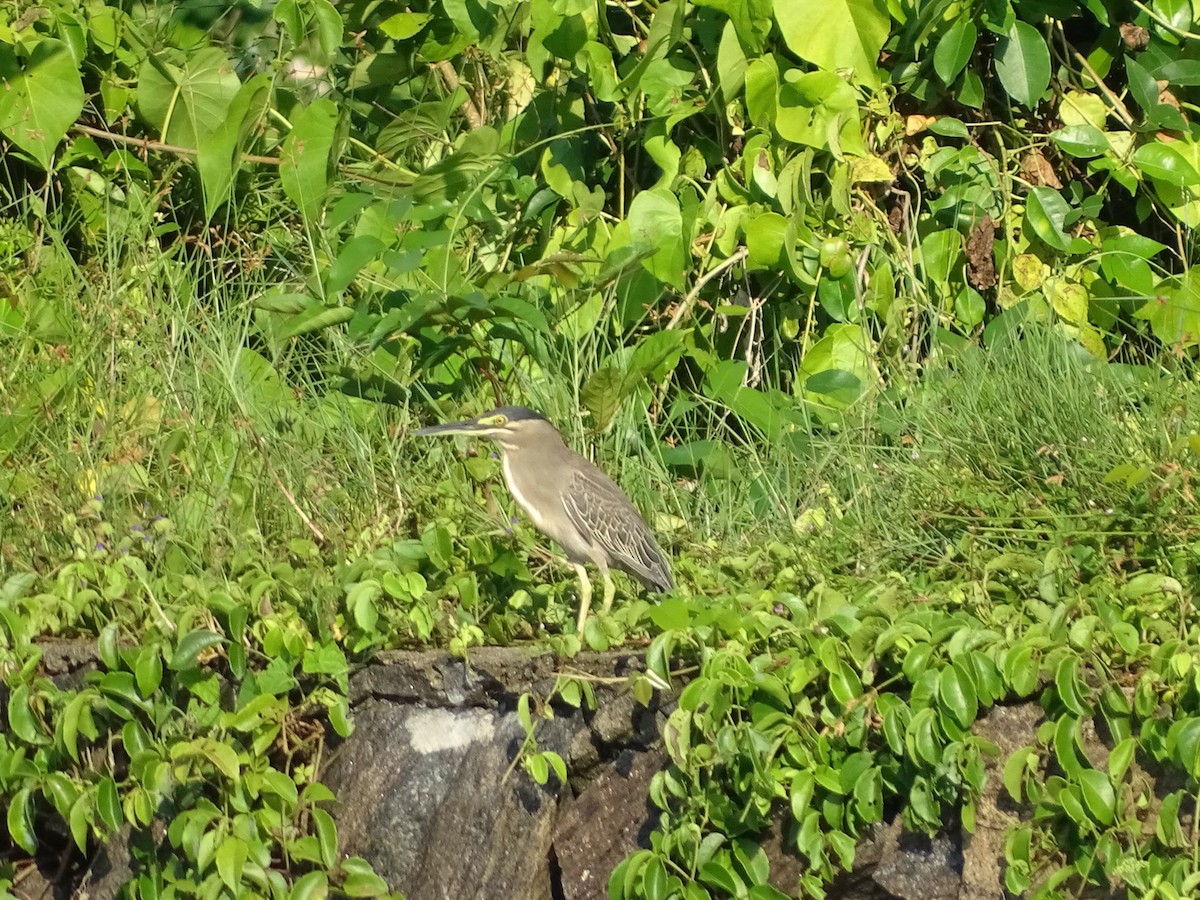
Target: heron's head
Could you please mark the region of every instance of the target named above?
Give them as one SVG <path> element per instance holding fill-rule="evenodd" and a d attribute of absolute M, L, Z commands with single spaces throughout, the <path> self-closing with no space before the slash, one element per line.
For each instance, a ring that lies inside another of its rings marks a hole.
<path fill-rule="evenodd" d="M 421 428 L 413 433 L 417 435 L 469 435 L 498 441 L 505 450 L 514 450 L 529 446 L 534 442 L 551 438 L 561 441 L 556 430 L 544 416 L 525 407 L 505 406 L 491 410 L 471 419 Z"/>

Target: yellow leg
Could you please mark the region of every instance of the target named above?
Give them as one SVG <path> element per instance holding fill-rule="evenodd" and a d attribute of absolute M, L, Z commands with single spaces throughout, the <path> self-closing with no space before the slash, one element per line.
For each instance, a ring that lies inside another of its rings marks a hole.
<path fill-rule="evenodd" d="M 585 567 L 577 562 L 574 566 L 580 581 L 580 604 L 577 621 L 577 632 L 582 637 L 584 626 L 590 610 L 592 595 L 592 586 Z"/>
<path fill-rule="evenodd" d="M 614 600 L 615 594 L 615 585 L 609 572 L 606 569 L 602 572 L 604 580 L 604 596 L 602 608 L 602 613 L 607 614 L 610 610 Z"/>

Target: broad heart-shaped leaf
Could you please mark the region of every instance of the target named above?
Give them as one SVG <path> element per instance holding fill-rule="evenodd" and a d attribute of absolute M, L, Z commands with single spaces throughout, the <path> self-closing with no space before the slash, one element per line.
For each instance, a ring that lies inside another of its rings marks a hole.
<path fill-rule="evenodd" d="M 781 214 L 769 211 L 759 214 L 743 225 L 748 256 L 748 269 L 777 269 L 781 263 L 788 222 Z"/>
<path fill-rule="evenodd" d="M 197 166 L 204 195 L 206 219 L 211 219 L 216 210 L 228 199 L 230 186 L 240 165 L 240 153 L 251 130 L 269 108 L 271 97 L 271 78 L 261 73 L 242 85 L 229 107 L 226 117 L 216 130 L 198 142 Z"/>
<path fill-rule="evenodd" d="M 1178 279 L 1171 279 L 1177 286 L 1166 290 L 1166 284 L 1159 286 L 1165 290 L 1157 296 L 1152 298 L 1134 314 L 1138 318 L 1148 321 L 1154 336 L 1173 347 L 1186 348 L 1200 344 L 1200 268 L 1193 267 Z"/>
<path fill-rule="evenodd" d="M 952 85 L 959 73 L 968 62 L 975 48 L 978 35 L 977 27 L 968 19 L 961 19 L 948 29 L 936 46 L 934 53 L 934 68 L 939 78 L 948 86 Z"/>
<path fill-rule="evenodd" d="M 301 110 L 294 117 L 292 130 L 284 141 L 281 154 L 280 179 L 286 194 L 299 208 L 305 219 L 310 225 L 315 221 L 327 192 L 330 160 L 338 118 L 337 106 L 330 100 L 321 99 Z"/>
<path fill-rule="evenodd" d="M 830 149 L 839 154 L 843 151 L 860 155 L 864 153 L 858 111 L 858 92 L 842 78 L 833 72 L 820 71 L 807 73 L 789 70 L 778 88 L 775 128 L 785 140 L 821 149 Z"/>
<path fill-rule="evenodd" d="M 662 282 L 678 289 L 683 289 L 686 258 L 686 245 L 683 232 L 683 217 L 678 198 L 668 190 L 656 188 L 638 194 L 631 203 L 627 217 L 630 233 L 634 240 L 658 248 L 652 256 L 643 261 L 643 265 Z"/>
<path fill-rule="evenodd" d="M 828 70 L 852 69 L 855 81 L 871 86 L 879 85 L 877 60 L 890 31 L 891 20 L 883 0 L 774 0 L 775 17 L 788 48 L 805 60 Z"/>
<path fill-rule="evenodd" d="M 995 54 L 995 65 L 997 76 L 1008 94 L 1017 102 L 1032 109 L 1048 86 L 1050 77 L 1050 57 L 1046 42 L 1035 27 L 1023 21 L 1017 20 L 1008 34 L 998 41 Z"/>
<path fill-rule="evenodd" d="M 748 370 L 747 362 L 736 360 L 723 360 L 705 373 L 704 392 L 706 396 L 726 406 L 732 413 L 759 430 L 771 440 L 780 440 L 786 425 L 797 423 L 800 418 L 795 411 L 795 401 L 778 391 L 765 391 L 743 386 Z"/>
<path fill-rule="evenodd" d="M 0 130 L 15 144 L 30 155 L 46 170 L 50 169 L 55 149 L 82 110 L 85 98 L 79 70 L 66 44 L 58 40 L 46 38 L 39 42 L 25 65 L 20 67 L 7 46 L 0 48 L 0 77 L 4 82 L 4 89 L 0 91 Z"/>
<path fill-rule="evenodd" d="M 138 88 L 138 107 L 144 117 L 160 131 L 161 138 L 165 143 L 194 149 L 224 123 L 231 104 L 242 86 L 224 51 L 209 47 L 189 56 L 182 67 L 171 65 L 155 55 L 150 56 L 141 69 Z"/>
<path fill-rule="evenodd" d="M 696 6 L 709 7 L 719 10 L 727 15 L 739 41 L 747 53 L 756 56 L 760 54 L 771 28 L 771 18 L 772 0 L 694 0 Z"/>
<path fill-rule="evenodd" d="M 808 398 L 824 405 L 839 409 L 848 406 L 850 402 L 844 395 L 844 388 L 851 385 L 842 375 L 825 379 L 815 378 L 823 373 L 836 371 L 853 375 L 863 387 L 873 382 L 871 371 L 871 342 L 860 325 L 839 322 L 828 327 L 824 335 L 805 354 L 795 381 L 798 387 L 803 387 Z M 819 387 L 831 393 L 814 390 Z"/>
<path fill-rule="evenodd" d="M 920 259 L 927 280 L 935 284 L 945 285 L 949 278 L 951 272 L 955 270 L 961 257 L 963 239 L 960 233 L 952 229 L 943 229 L 929 234 L 920 243 Z"/>

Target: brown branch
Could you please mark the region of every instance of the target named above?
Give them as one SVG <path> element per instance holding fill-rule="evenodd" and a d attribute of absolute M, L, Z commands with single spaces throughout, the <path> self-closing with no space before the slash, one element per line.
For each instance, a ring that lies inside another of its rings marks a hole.
<path fill-rule="evenodd" d="M 179 156 L 195 157 L 198 153 L 196 149 L 166 143 L 144 138 L 133 137 L 77 123 L 70 127 L 72 131 L 115 143 L 130 145 L 149 151 L 164 152 Z M 281 162 L 281 158 L 242 153 L 242 161 L 279 166 Z"/>
<path fill-rule="evenodd" d="M 435 63 L 432 67 L 439 75 L 447 88 L 452 93 L 457 90 L 460 85 L 460 80 L 458 74 L 448 61 L 444 60 Z M 484 124 L 481 112 L 467 91 L 467 98 L 462 105 L 462 111 L 468 123 L 472 129 L 480 128 Z"/>

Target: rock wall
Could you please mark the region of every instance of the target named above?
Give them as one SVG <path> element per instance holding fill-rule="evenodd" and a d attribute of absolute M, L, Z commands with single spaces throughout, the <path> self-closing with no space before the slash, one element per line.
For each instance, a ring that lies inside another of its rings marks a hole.
<path fill-rule="evenodd" d="M 466 661 L 435 651 L 385 653 L 351 677 L 350 689 L 355 728 L 348 739 L 328 745 L 320 779 L 337 793 L 336 817 L 344 854 L 365 857 L 388 883 L 411 900 L 603 900 L 611 870 L 627 855 L 648 843 L 658 812 L 647 800 L 650 780 L 668 762 L 659 736 L 673 700 L 657 695 L 647 708 L 634 701 L 628 679 L 644 667 L 639 653 L 583 654 L 569 661 L 510 647 L 475 650 Z M 1001 866 L 1004 832 L 1017 813 L 1006 807 L 999 772 L 1008 751 L 1032 741 L 1042 713 L 1035 704 L 994 708 L 975 728 L 1006 752 L 990 763 L 988 785 L 977 806 L 978 827 L 972 836 L 950 829 L 933 839 L 904 833 L 898 820 L 879 827 L 857 848 L 856 868 L 828 888 L 828 897 L 846 900 L 980 900 L 1004 896 Z M 549 697 L 560 674 L 587 679 L 595 687 L 597 706 L 592 711 L 555 703 L 552 718 L 538 718 L 537 748 L 558 752 L 567 763 L 568 781 L 537 785 L 517 762 L 526 736 L 516 711 L 520 694 Z M 99 851 L 74 889 L 74 897 L 109 900 L 130 876 L 128 841 L 162 839 L 122 832 Z M 803 863 L 789 851 L 788 825 L 781 819 L 763 839 L 775 887 L 789 894 L 795 891 Z M 63 684 L 76 683 L 94 662 L 91 648 L 52 647 L 44 657 L 45 672 Z M 54 877 L 36 881 L 39 896 L 67 897 L 71 887 Z"/>
<path fill-rule="evenodd" d="M 569 662 L 506 648 L 474 652 L 468 663 L 435 653 L 386 655 L 351 680 L 356 730 L 338 749 L 322 778 L 341 798 L 338 819 L 344 852 L 368 858 L 382 877 L 412 900 L 603 900 L 610 873 L 625 856 L 647 843 L 658 813 L 647 801 L 650 778 L 668 762 L 659 735 L 672 701 L 657 696 L 648 709 L 635 703 L 624 679 L 642 669 L 642 656 L 624 653 L 584 654 Z M 829 896 L 854 900 L 979 900 L 1002 897 L 1000 862 L 1008 814 L 998 809 L 1001 758 L 977 813 L 981 828 L 966 840 L 955 829 L 933 839 L 904 833 L 898 820 L 878 828 L 858 849 L 856 869 L 830 887 Z M 536 785 L 515 761 L 526 736 L 514 710 L 521 692 L 548 697 L 559 673 L 586 677 L 595 681 L 598 705 L 594 712 L 556 705 L 553 718 L 538 725 L 537 747 L 558 752 L 568 764 L 569 784 Z M 1018 746 L 1031 740 L 1041 711 L 1032 706 L 996 709 L 979 724 L 988 737 Z M 788 851 L 783 819 L 764 839 L 774 885 L 787 894 L 795 891 L 803 864 Z"/>

